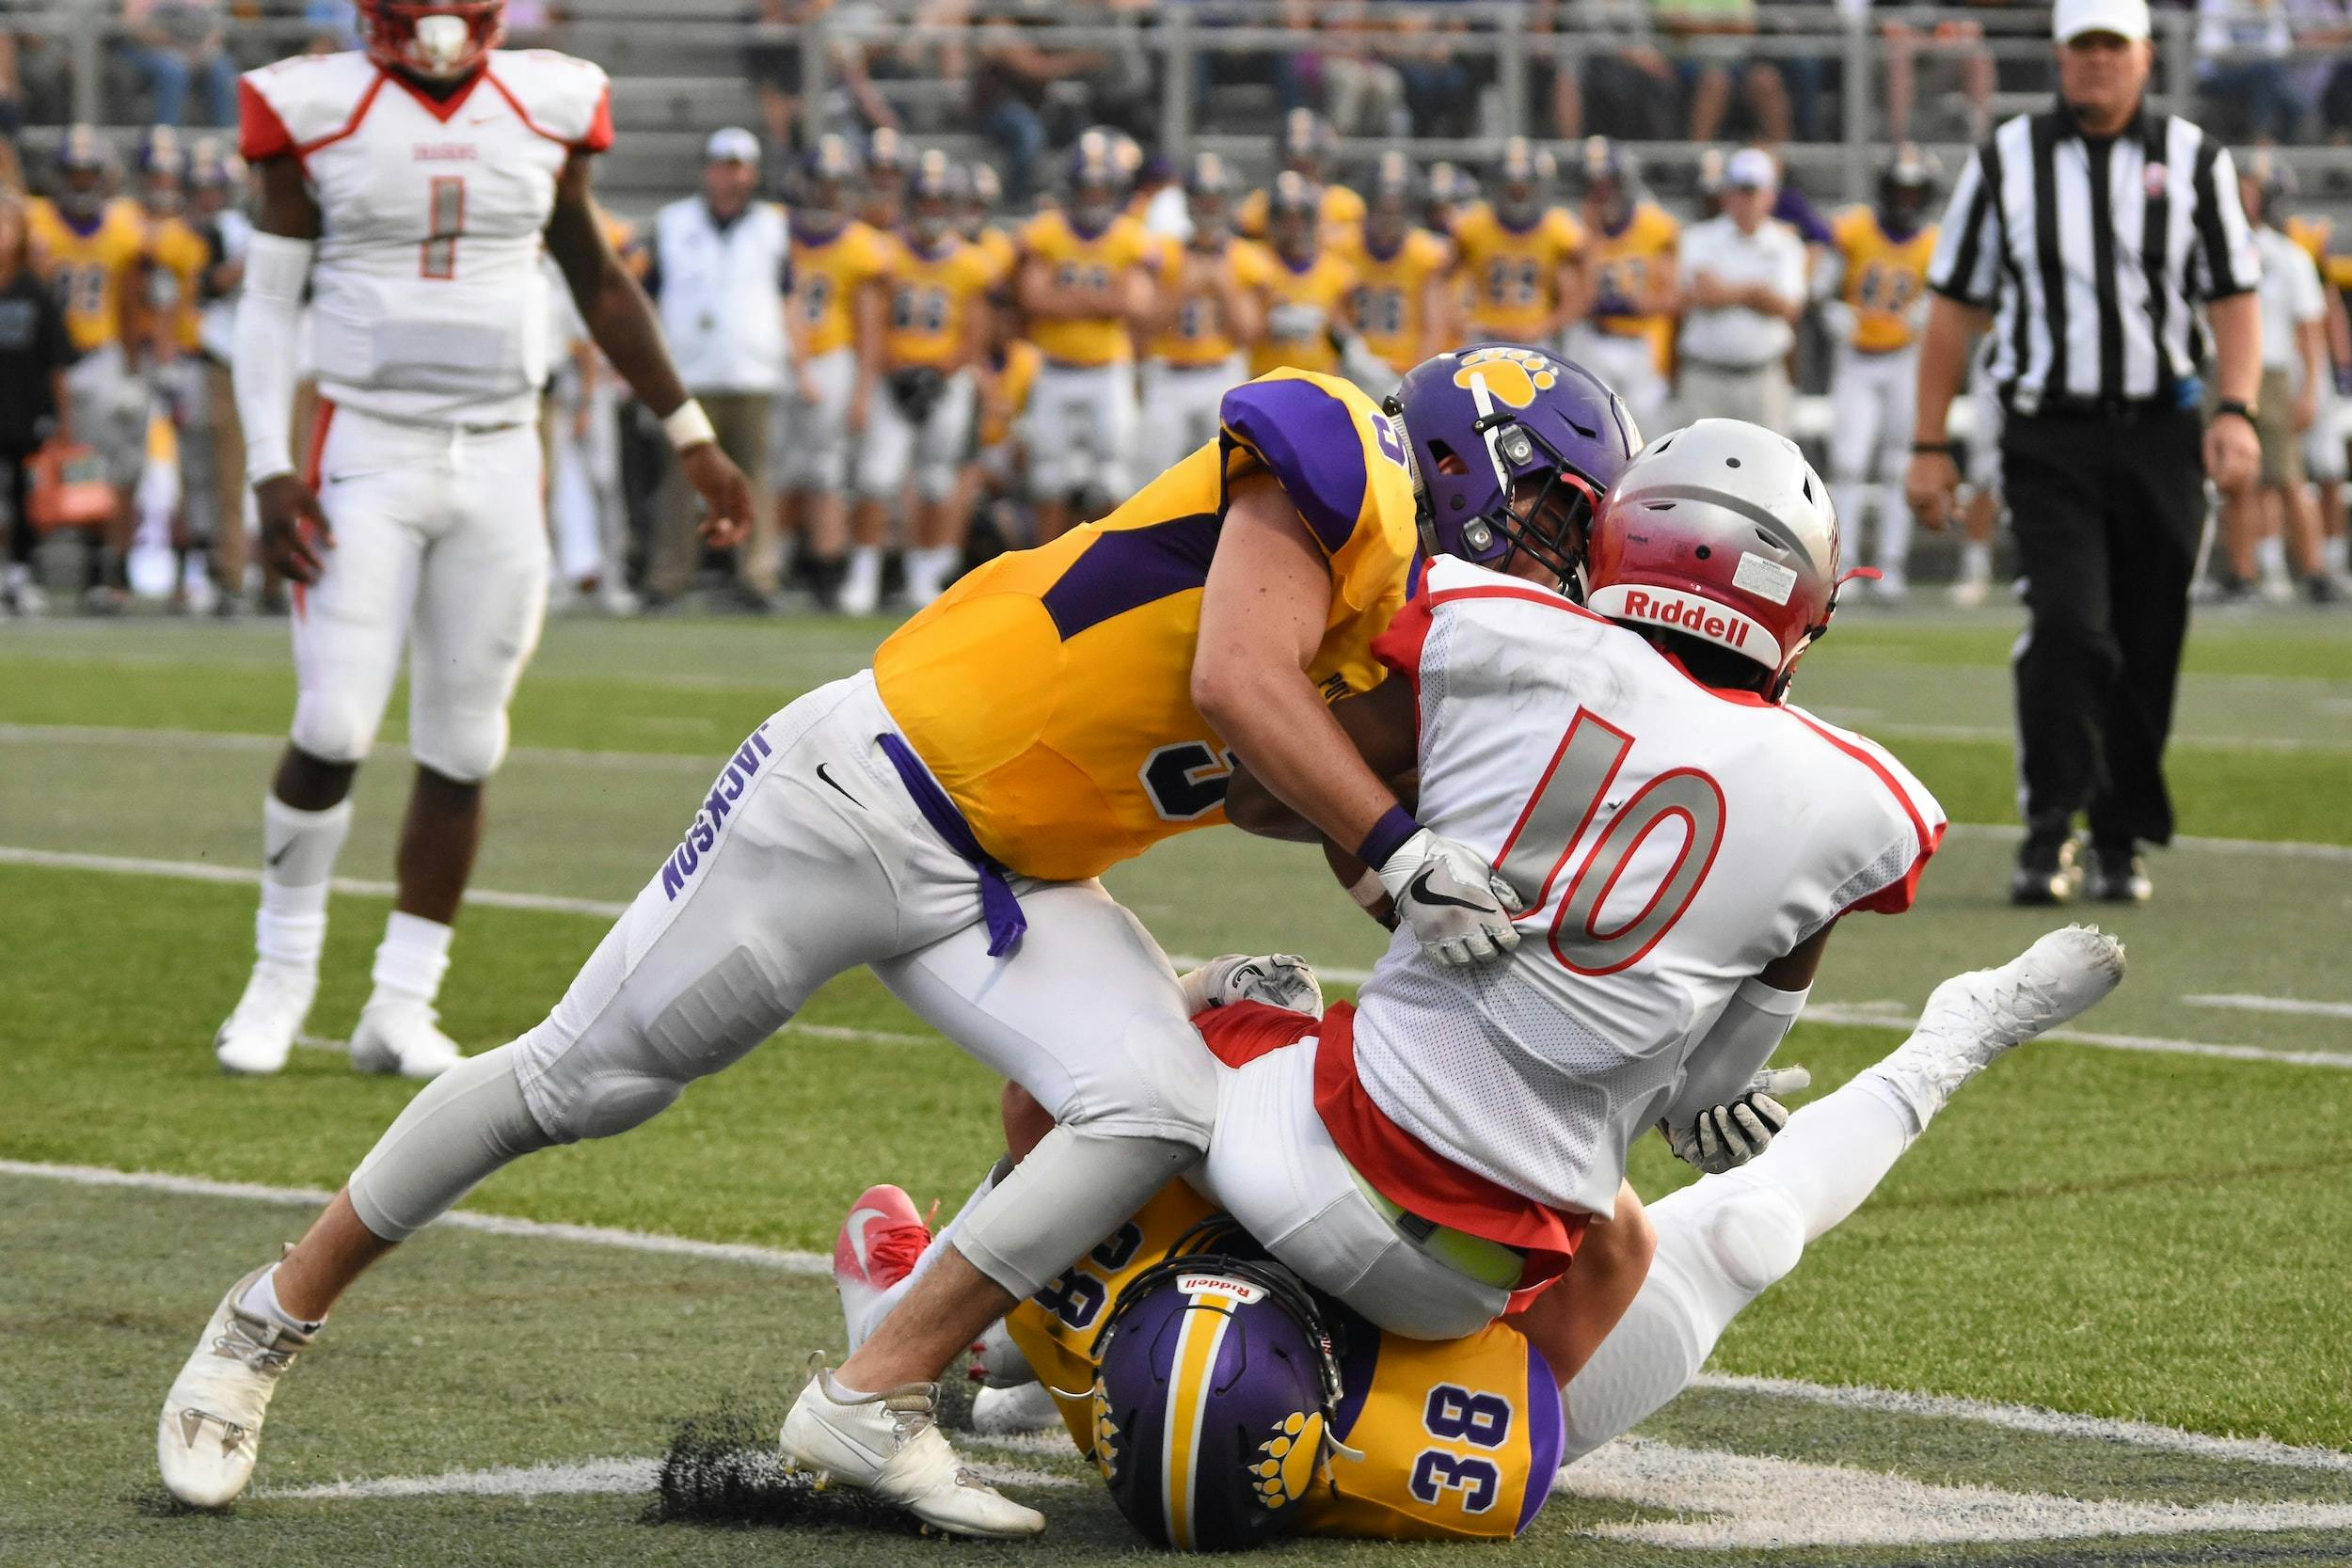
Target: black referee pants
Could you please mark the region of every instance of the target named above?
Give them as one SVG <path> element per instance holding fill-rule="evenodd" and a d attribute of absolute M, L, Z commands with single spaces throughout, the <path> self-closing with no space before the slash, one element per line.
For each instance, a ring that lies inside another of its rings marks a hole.
<path fill-rule="evenodd" d="M 2013 657 L 2022 806 L 2029 832 L 2052 837 L 2067 832 L 2076 813 L 2086 813 L 2094 843 L 2169 843 L 2174 823 L 2161 762 L 2172 714 L 2196 553 L 2206 514 L 2201 420 L 2194 412 L 2163 409 L 2122 420 L 2050 414 L 2008 420 L 2002 446 L 2003 480 L 2019 549 L 2030 625 Z"/>

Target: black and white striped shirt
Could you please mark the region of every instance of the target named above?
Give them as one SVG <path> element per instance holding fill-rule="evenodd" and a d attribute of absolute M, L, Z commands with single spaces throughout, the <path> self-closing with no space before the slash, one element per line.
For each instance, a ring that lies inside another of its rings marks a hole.
<path fill-rule="evenodd" d="M 2176 400 L 2204 356 L 2203 334 L 2193 305 L 2249 292 L 2258 281 L 2259 265 L 2228 150 L 2189 120 L 2145 111 L 2113 139 L 2087 138 L 2062 106 L 2008 120 L 1969 159 L 1956 184 L 1929 274 L 1930 287 L 1965 305 L 1994 308 L 1987 365 L 2009 405 L 2026 415 L 2058 400 L 2117 404 Z"/>

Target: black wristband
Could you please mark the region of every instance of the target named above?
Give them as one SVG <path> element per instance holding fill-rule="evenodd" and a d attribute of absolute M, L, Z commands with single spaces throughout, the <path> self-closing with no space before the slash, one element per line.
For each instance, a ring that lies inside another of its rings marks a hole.
<path fill-rule="evenodd" d="M 1954 451 L 1954 444 L 1947 439 L 1942 441 L 1913 441 L 1911 451 L 1913 455 L 1951 455 Z"/>
<path fill-rule="evenodd" d="M 2214 412 L 2214 417 L 2233 416 L 2244 420 L 2250 425 L 2257 425 L 2256 410 L 2252 404 L 2239 399 L 2223 399 L 2217 404 Z"/>

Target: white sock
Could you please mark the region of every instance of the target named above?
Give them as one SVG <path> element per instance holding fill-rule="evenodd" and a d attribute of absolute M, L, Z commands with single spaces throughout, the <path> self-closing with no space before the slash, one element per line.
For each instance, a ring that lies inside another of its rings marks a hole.
<path fill-rule="evenodd" d="M 352 803 L 347 800 L 324 811 L 309 812 L 286 804 L 271 795 L 264 801 L 264 861 L 260 906 L 256 917 L 256 952 L 265 961 L 315 970 L 323 946 L 331 873 L 350 823 Z"/>
<path fill-rule="evenodd" d="M 2255 546 L 2255 558 L 2258 576 L 2265 580 L 2284 580 L 2287 569 L 2283 538 L 2274 535 L 2260 540 Z"/>
<path fill-rule="evenodd" d="M 927 603 L 940 594 L 960 556 L 960 551 L 955 546 L 934 546 L 909 551 L 907 557 L 908 594 L 919 603 Z"/>
<path fill-rule="evenodd" d="M 1875 487 L 1861 480 L 1849 479 L 1834 481 L 1831 486 L 1833 503 L 1836 511 L 1842 533 L 1856 542 L 1856 555 L 1860 554 L 1859 545 L 1864 530 L 1863 520 L 1869 510 Z"/>
<path fill-rule="evenodd" d="M 2352 564 L 2352 536 L 2339 534 L 2323 540 L 2321 546 L 2321 558 L 2323 569 L 2334 575 L 2344 575 Z"/>
<path fill-rule="evenodd" d="M 1659 1238 L 1658 1255 L 1631 1307 L 1565 1391 L 1568 1463 L 1639 1424 L 1688 1386 L 1736 1314 L 1796 1266 L 1805 1245 L 1841 1222 L 1867 1197 L 1915 1137 L 1926 1120 L 1872 1069 L 1797 1113 L 1763 1156 L 1736 1171 L 1705 1179 L 1649 1206 Z"/>
<path fill-rule="evenodd" d="M 30 566 L 24 562 L 9 562 L 0 571 L 0 583 L 11 590 L 18 589 L 31 580 Z"/>
<path fill-rule="evenodd" d="M 309 1335 L 317 1333 L 325 1320 L 311 1321 L 295 1318 L 281 1306 L 274 1288 L 275 1265 L 253 1282 L 240 1299 L 239 1306 L 247 1313 Z"/>
<path fill-rule="evenodd" d="M 1879 528 L 1877 566 L 1887 576 L 1899 579 L 1905 576 L 1913 529 L 1912 515 L 1898 484 L 1889 483 L 1880 486 L 1878 512 Z"/>
<path fill-rule="evenodd" d="M 1993 551 L 1990 542 L 1965 541 L 1961 549 L 1960 577 L 1963 581 L 1976 583 L 1988 581 L 1991 575 Z"/>
<path fill-rule="evenodd" d="M 850 552 L 845 587 L 853 587 L 858 593 L 870 592 L 879 584 L 882 551 L 879 546 L 855 546 Z"/>
<path fill-rule="evenodd" d="M 376 952 L 373 971 L 373 991 L 369 1005 L 384 1000 L 421 1001 L 429 1005 L 435 1000 L 449 965 L 449 950 L 453 931 L 449 926 L 395 911 L 389 917 L 385 936 Z"/>
<path fill-rule="evenodd" d="M 853 1355 L 870 1335 L 924 1275 L 958 1234 L 963 1220 L 994 1187 L 998 1170 L 993 1166 L 953 1219 L 939 1230 L 905 1278 L 864 1303 L 863 1310 L 852 1312 L 845 1299 L 845 1322 L 850 1352 Z"/>

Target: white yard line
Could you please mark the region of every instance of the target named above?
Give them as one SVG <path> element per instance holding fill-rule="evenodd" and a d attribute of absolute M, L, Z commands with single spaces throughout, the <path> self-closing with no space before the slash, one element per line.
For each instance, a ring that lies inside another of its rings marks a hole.
<path fill-rule="evenodd" d="M 428 1476 L 399 1476 L 300 1486 L 258 1489 L 253 1496 L 259 1500 L 366 1500 L 453 1496 L 526 1497 L 591 1495 L 638 1495 L 655 1490 L 661 1466 L 659 1460 L 617 1457 L 569 1463 L 547 1462 L 532 1465 L 454 1470 Z M 992 1484 L 1069 1489 L 1081 1483 L 1073 1478 L 1022 1466 L 983 1462 L 967 1466 Z"/>
<path fill-rule="evenodd" d="M 2352 1453 L 2286 1445 L 2264 1439 L 2222 1438 L 2153 1424 L 1934 1395 L 1702 1373 L 1698 1385 L 1868 1410 L 1947 1417 L 2062 1436 L 2292 1468 L 2352 1472 Z M 454 1228 L 747 1264 L 793 1275 L 830 1275 L 831 1259 L 820 1255 L 599 1227 L 555 1224 L 457 1211 L 436 1222 Z M 88 1187 L 118 1188 L 313 1208 L 331 1196 L 323 1191 L 96 1167 L 0 1159 L 0 1174 Z M 1058 1433 L 1013 1437 L 968 1439 L 973 1445 L 1015 1454 L 1060 1452 Z M 1613 1449 L 1603 1448 L 1566 1472 L 1578 1476 Z"/>
<path fill-rule="evenodd" d="M 2047 1032 L 2043 1038 L 2111 1050 L 2177 1054 L 2308 1067 L 2352 1069 L 2352 1052 L 2290 1051 L 2155 1037 L 2059 1029 Z M 1904 1009 L 1883 1003 L 1841 1004 L 1828 1003 L 1807 1006 L 1802 1017 L 1816 1022 L 1908 1032 L 1916 1020 Z"/>
<path fill-rule="evenodd" d="M 2352 741 L 2305 736 L 2247 736 L 2174 732 L 2169 738 L 2169 747 L 2265 752 L 2342 754 L 2352 753 Z M 1867 728 L 1869 738 L 1882 742 L 1907 740 L 1956 740 L 1975 742 L 2010 742 L 2015 738 L 2014 729 L 2001 726 L 1873 722 Z"/>
<path fill-rule="evenodd" d="M 1857 1467 L 1687 1449 L 1650 1439 L 1624 1438 L 1597 1450 L 1560 1474 L 1559 1486 L 1567 1493 L 1676 1513 L 1679 1518 L 1602 1524 L 1594 1533 L 1666 1547 L 1757 1550 L 1809 1545 L 1884 1545 L 2352 1528 L 2352 1504 L 2227 1501 L 2188 1507 L 2162 1502 L 2081 1499 L 1970 1485 L 1938 1485 Z"/>
<path fill-rule="evenodd" d="M 275 754 L 286 747 L 285 736 L 167 728 L 0 723 L 0 745 L 59 744 L 150 749 L 169 749 Z M 560 766 L 675 772 L 709 778 L 715 768 L 709 756 L 704 754 L 516 746 L 506 752 L 507 760 Z M 387 752 L 408 755 L 404 745 L 387 741 L 381 748 Z"/>
<path fill-rule="evenodd" d="M 2352 1004 L 2337 1003 L 2239 993 L 2188 994 L 2181 999 L 2184 1003 L 2199 1006 L 2265 1013 L 2352 1020 Z"/>
<path fill-rule="evenodd" d="M 203 863 L 0 846 L 0 863 L 252 886 L 258 886 L 262 876 L 258 869 Z M 476 888 L 468 890 L 466 901 L 485 907 L 583 915 L 614 920 L 628 907 L 623 902 Z M 390 898 L 398 894 L 391 882 L 339 878 L 330 884 L 334 892 L 349 895 Z"/>

